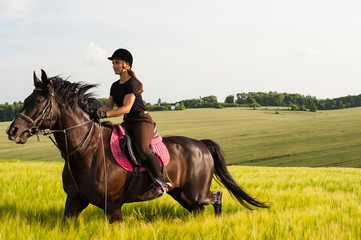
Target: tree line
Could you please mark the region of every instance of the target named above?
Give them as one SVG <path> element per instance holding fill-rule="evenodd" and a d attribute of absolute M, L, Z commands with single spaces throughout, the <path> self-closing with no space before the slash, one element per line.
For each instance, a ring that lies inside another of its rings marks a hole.
<path fill-rule="evenodd" d="M 217 97 L 213 95 L 191 99 L 184 100 L 174 103 L 162 102 L 160 98 L 156 104 L 145 103 L 148 110 L 153 111 L 183 110 L 191 108 L 213 108 L 236 107 L 250 107 L 271 106 L 288 107 L 292 110 L 299 111 L 304 111 L 308 110 L 314 112 L 318 110 L 328 110 L 348 108 L 357 107 L 361 106 L 361 94 L 359 95 L 349 96 L 331 99 L 317 99 L 311 96 L 305 96 L 300 94 L 280 93 L 270 91 L 269 93 L 261 92 L 238 93 L 233 95 L 228 95 L 223 103 L 218 102 Z M 0 122 L 9 121 L 13 120 L 15 117 L 21 110 L 23 106 L 23 102 L 19 101 L 19 102 L 0 104 Z M 106 104 L 108 98 L 99 98 L 96 107 L 100 107 Z"/>
<path fill-rule="evenodd" d="M 271 91 L 267 93 L 261 92 L 238 93 L 235 95 L 230 95 L 225 98 L 225 103 L 248 104 L 250 106 L 277 106 L 290 107 L 291 110 L 299 110 L 303 111 L 307 110 L 315 112 L 318 110 L 330 110 L 348 108 L 357 107 L 361 106 L 361 94 L 359 95 L 342 97 L 331 99 L 317 99 L 311 96 L 306 96 L 299 94 L 279 93 Z"/>
<path fill-rule="evenodd" d="M 19 113 L 23 106 L 23 102 L 19 101 L 20 102 L 15 102 L 12 104 L 7 103 L 7 102 L 4 104 L 0 104 L 0 122 L 11 121 L 15 118 L 15 116 Z"/>

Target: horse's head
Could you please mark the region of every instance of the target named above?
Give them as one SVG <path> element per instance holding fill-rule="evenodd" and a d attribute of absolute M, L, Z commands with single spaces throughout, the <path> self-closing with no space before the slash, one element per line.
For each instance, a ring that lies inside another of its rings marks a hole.
<path fill-rule="evenodd" d="M 23 144 L 26 143 L 27 139 L 38 132 L 39 130 L 51 128 L 54 115 L 54 91 L 51 80 L 49 80 L 44 70 L 40 70 L 42 71 L 41 81 L 36 75 L 34 71 L 34 82 L 35 88 L 33 92 L 25 99 L 23 107 L 20 112 L 15 118 L 11 124 L 6 131 L 10 140 Z"/>

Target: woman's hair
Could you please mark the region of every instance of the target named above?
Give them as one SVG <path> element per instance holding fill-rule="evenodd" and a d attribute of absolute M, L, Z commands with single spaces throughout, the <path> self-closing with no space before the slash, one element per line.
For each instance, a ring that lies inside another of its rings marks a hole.
<path fill-rule="evenodd" d="M 138 79 L 134 72 L 132 71 L 130 66 L 129 65 L 127 66 L 125 65 L 125 61 L 123 61 L 123 68 L 125 68 L 128 72 L 129 75 L 135 79 L 136 79 L 136 80 L 139 84 L 139 92 L 138 92 L 139 94 L 143 93 L 143 86 L 142 82 Z"/>
<path fill-rule="evenodd" d="M 128 70 L 128 74 L 134 78 L 139 84 L 139 92 L 138 92 L 139 94 L 143 93 L 143 85 L 141 81 L 137 78 L 134 72 L 130 69 Z"/>

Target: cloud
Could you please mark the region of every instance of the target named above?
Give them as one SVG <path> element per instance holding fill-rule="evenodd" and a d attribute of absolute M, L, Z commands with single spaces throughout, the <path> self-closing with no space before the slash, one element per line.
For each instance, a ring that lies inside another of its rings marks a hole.
<path fill-rule="evenodd" d="M 85 51 L 84 55 L 83 60 L 86 65 L 96 65 L 105 63 L 107 60 L 108 55 L 107 51 L 93 43 L 94 42 L 89 42 L 85 47 Z"/>
<path fill-rule="evenodd" d="M 0 20 L 3 21 L 10 21 L 18 19 L 23 17 L 30 9 L 30 8 L 33 4 L 32 5 L 32 0 L 1 0 L 0 3 Z"/>

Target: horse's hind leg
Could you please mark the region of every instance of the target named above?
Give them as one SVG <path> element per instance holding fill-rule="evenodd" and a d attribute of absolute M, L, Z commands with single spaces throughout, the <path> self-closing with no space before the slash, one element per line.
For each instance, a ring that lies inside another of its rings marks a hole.
<path fill-rule="evenodd" d="M 214 198 L 214 203 L 211 204 L 213 205 L 215 212 L 216 216 L 220 216 L 221 215 L 222 201 L 222 192 L 218 190 L 213 192 L 212 191 Z"/>
<path fill-rule="evenodd" d="M 221 215 L 222 201 L 222 192 L 218 190 L 213 192 L 209 190 L 208 189 L 206 194 L 198 194 L 194 196 L 192 195 L 188 196 L 188 199 L 194 199 L 193 201 L 195 205 L 202 206 L 202 209 L 204 205 L 213 205 L 215 212 L 216 215 L 219 216 Z"/>
<path fill-rule="evenodd" d="M 191 198 L 186 196 L 184 191 L 183 190 L 179 188 L 175 188 L 170 192 L 168 193 L 176 200 L 185 208 L 189 211 L 192 212 L 198 213 L 202 213 L 204 209 L 204 205 L 208 205 L 212 204 L 214 208 L 216 216 L 220 216 L 221 214 L 222 202 L 222 192 L 220 191 L 209 192 L 207 195 L 208 197 L 199 198 L 196 200 L 189 200 L 193 198 Z"/>
<path fill-rule="evenodd" d="M 202 204 L 198 204 L 195 202 L 188 199 L 181 188 L 176 188 L 171 191 L 167 193 L 170 195 L 177 201 L 185 208 L 189 211 L 192 212 L 199 213 L 203 212 L 204 208 Z"/>

